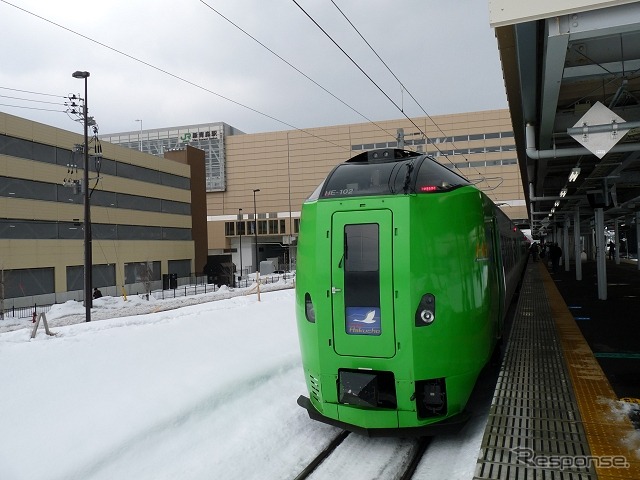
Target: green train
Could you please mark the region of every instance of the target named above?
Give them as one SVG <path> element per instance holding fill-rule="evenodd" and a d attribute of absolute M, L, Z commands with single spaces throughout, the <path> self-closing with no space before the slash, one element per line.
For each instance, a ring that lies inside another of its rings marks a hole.
<path fill-rule="evenodd" d="M 505 314 L 527 261 L 528 240 L 484 193 L 460 176 L 426 155 L 398 149 L 382 149 L 362 153 L 335 167 L 303 205 L 298 243 L 296 294 L 296 317 L 303 365 L 309 396 L 300 396 L 297 401 L 313 419 L 371 436 L 396 435 L 429 435 L 463 423 L 468 417 L 467 403 L 480 372 L 490 360 L 501 335 Z"/>

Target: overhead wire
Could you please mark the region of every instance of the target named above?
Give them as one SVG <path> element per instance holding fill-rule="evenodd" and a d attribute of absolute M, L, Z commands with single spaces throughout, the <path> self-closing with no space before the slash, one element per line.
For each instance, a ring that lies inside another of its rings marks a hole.
<path fill-rule="evenodd" d="M 377 52 L 365 37 L 337 4 L 334 0 L 330 0 L 333 5 L 380 61 L 399 84 L 403 90 L 407 92 L 411 98 L 443 136 L 448 137 L 448 136 L 414 96 Z M 296 5 L 332 40 L 334 44 L 338 45 L 310 16 L 295 0 L 292 0 Z M 404 108 L 400 107 L 393 101 L 391 102 L 414 124 L 425 138 L 430 138 L 404 113 Z M 436 144 L 432 144 L 447 160 L 455 169 L 455 164 L 449 159 L 448 155 L 444 154 Z M 451 144 L 455 150 L 457 147 L 452 139 Z M 474 169 L 478 175 L 482 175 L 474 165 Z M 465 155 L 461 154 L 467 162 L 471 163 Z M 373 82 L 376 87 L 381 90 L 379 86 Z M 347 55 L 349 59 L 354 62 L 352 58 Z M 355 65 L 361 70 L 360 65 Z M 385 92 L 385 97 L 390 98 Z M 365 74 L 370 80 L 370 76 Z M 345 51 L 339 47 L 343 52 Z M 492 190 L 496 188 L 495 186 Z"/>
<path fill-rule="evenodd" d="M 19 89 L 8 87 L 0 86 L 0 90 L 6 90 L 16 92 L 25 93 L 63 99 L 67 99 L 65 96 Z M 0 98 L 4 98 L 26 102 L 30 102 L 64 106 L 64 103 L 52 102 L 49 101 L 32 99 L 7 95 L 0 95 Z M 65 113 L 65 110 L 59 110 L 26 106 L 24 105 L 7 104 L 1 103 L 0 106 L 33 110 L 53 112 Z"/>
<path fill-rule="evenodd" d="M 395 107 L 402 112 L 407 119 L 422 133 L 424 134 L 418 125 L 415 124 L 412 119 L 407 116 L 397 104 L 369 75 L 332 37 L 296 0 L 292 0 L 298 7 L 332 42 L 361 72 Z"/>
<path fill-rule="evenodd" d="M 137 62 L 225 100 L 296 130 L 344 149 L 345 147 L 290 124 L 282 120 L 246 105 L 150 63 L 71 29 L 16 5 L 6 0 L 0 0 L 2 2 L 37 18 L 106 48 Z M 358 64 L 300 5 L 296 0 L 292 0 L 298 7 L 369 80 L 415 127 L 424 137 L 429 138 L 426 134 L 382 88 Z M 345 105 L 390 135 L 395 136 L 370 120 L 345 102 L 330 92 L 265 45 L 225 17 L 205 2 L 200 0 L 205 5 L 251 38 L 287 64 Z M 411 97 L 443 135 L 447 136 L 433 120 L 411 93 L 402 83 L 359 32 L 353 24 L 332 0 L 334 5 L 373 51 Z M 29 107 L 17 107 L 48 111 L 58 111 Z M 448 155 L 442 155 L 453 165 Z M 433 144 L 438 151 L 442 153 L 437 145 Z M 16 107 L 15 105 L 7 105 L 3 106 Z"/>
<path fill-rule="evenodd" d="M 198 0 L 203 4 L 226 21 L 272 54 L 280 60 L 300 74 L 351 110 L 395 139 L 395 134 L 388 131 L 350 105 L 316 81 L 262 42 L 213 7 L 203 0 Z"/>
<path fill-rule="evenodd" d="M 229 102 L 253 112 L 303 133 L 331 144 L 341 149 L 345 149 L 345 147 L 325 138 L 316 135 L 309 131 L 295 126 L 285 121 L 244 104 L 180 76 L 132 55 L 117 49 L 111 46 L 80 33 L 70 28 L 55 22 L 14 4 L 6 0 L 0 0 L 1 2 L 13 7 L 37 18 L 85 39 L 153 69 L 187 84 L 225 100 Z"/>
<path fill-rule="evenodd" d="M 55 105 L 64 105 L 63 103 L 51 102 L 49 101 L 30 99 L 22 97 L 17 97 L 4 95 L 0 95 L 0 98 L 5 98 L 13 100 L 18 100 L 37 103 L 41 103 Z"/>
<path fill-rule="evenodd" d="M 13 88 L 0 86 L 0 90 L 6 90 L 18 92 L 23 93 L 27 93 L 37 95 L 48 96 L 56 98 L 67 98 L 65 97 L 60 95 L 45 93 L 39 92 L 35 92 L 27 90 Z"/>
<path fill-rule="evenodd" d="M 63 110 L 50 109 L 33 107 L 24 106 L 9 104 L 0 103 L 0 106 L 10 107 L 15 108 L 19 108 L 32 110 L 45 111 L 52 112 L 65 113 L 65 111 Z"/>

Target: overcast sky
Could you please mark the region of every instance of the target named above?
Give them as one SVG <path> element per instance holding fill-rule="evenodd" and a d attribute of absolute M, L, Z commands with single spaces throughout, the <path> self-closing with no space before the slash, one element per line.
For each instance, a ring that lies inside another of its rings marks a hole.
<path fill-rule="evenodd" d="M 141 118 L 143 129 L 223 121 L 247 133 L 307 128 L 403 118 L 402 110 L 410 117 L 443 114 L 507 108 L 495 35 L 488 20 L 488 0 L 216 0 L 152 1 L 0 0 L 0 111 L 80 133 L 83 128 L 64 113 L 65 95 L 83 92 L 83 81 L 71 77 L 75 70 L 89 71 L 88 88 L 89 114 L 97 120 L 101 134 L 138 130 Z M 348 22 L 352 23 L 392 71 L 392 75 Z M 264 47 L 265 46 L 314 81 L 308 79 Z M 24 93 L 18 90 L 49 94 L 56 97 Z M 23 99 L 51 102 L 39 103 Z"/>

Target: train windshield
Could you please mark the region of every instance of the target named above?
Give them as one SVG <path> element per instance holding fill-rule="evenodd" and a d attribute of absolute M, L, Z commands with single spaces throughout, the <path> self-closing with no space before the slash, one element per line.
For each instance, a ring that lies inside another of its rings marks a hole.
<path fill-rule="evenodd" d="M 470 185 L 470 182 L 463 177 L 450 170 L 430 157 L 425 157 L 416 176 L 415 189 L 416 193 L 423 193 L 448 191 L 461 186 Z"/>
<path fill-rule="evenodd" d="M 424 157 L 383 163 L 369 163 L 361 162 L 341 164 L 335 168 L 321 188 L 314 193 L 321 199 L 362 196 L 383 195 L 397 195 L 413 193 L 426 193 L 447 191 L 460 186 L 470 184 L 467 180 L 428 157 Z"/>

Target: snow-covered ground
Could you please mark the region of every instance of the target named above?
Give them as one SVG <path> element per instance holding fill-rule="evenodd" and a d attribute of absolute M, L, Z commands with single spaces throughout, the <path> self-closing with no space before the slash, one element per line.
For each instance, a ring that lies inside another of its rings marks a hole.
<path fill-rule="evenodd" d="M 284 281 L 267 287 L 260 300 L 246 289 L 227 289 L 194 297 L 152 301 L 106 297 L 95 301 L 91 323 L 83 322 L 84 307 L 74 301 L 54 308 L 46 315 L 56 336 L 48 337 L 41 326 L 35 339 L 30 339 L 32 322 L 3 320 L 0 347 L 0 480 L 196 479 L 291 479 L 336 436 L 339 430 L 310 420 L 295 401 L 300 394 L 307 394 L 300 361 L 294 311 L 294 291 Z M 351 434 L 341 447 L 343 461 L 324 464 L 313 474 L 314 479 L 386 480 L 393 477 L 396 461 L 404 455 L 411 442 L 397 439 L 370 439 Z M 487 396 L 463 431 L 456 435 L 437 437 L 430 446 L 414 478 L 471 479 L 473 475 L 491 395 Z"/>
<path fill-rule="evenodd" d="M 294 290 L 283 282 L 265 287 L 259 301 L 244 289 L 226 290 L 185 299 L 147 301 L 134 296 L 126 300 L 109 296 L 95 301 L 91 323 L 83 322 L 84 306 L 74 301 L 55 307 L 46 315 L 56 336 L 48 337 L 41 326 L 35 339 L 30 339 L 32 321 L 4 319 L 0 336 L 0 476 L 1 480 L 82 479 L 291 479 L 338 433 L 338 429 L 312 421 L 295 400 L 306 391 L 300 360 L 294 310 Z M 472 478 L 483 428 L 480 421 L 462 443 L 455 441 L 455 451 L 447 447 L 447 439 L 433 443 L 419 475 L 466 479 Z M 342 444 L 354 457 L 348 479 L 389 478 L 389 458 L 408 442 L 394 439 L 369 439 L 352 435 Z M 313 478 L 348 478 L 326 465 L 315 473 Z"/>

